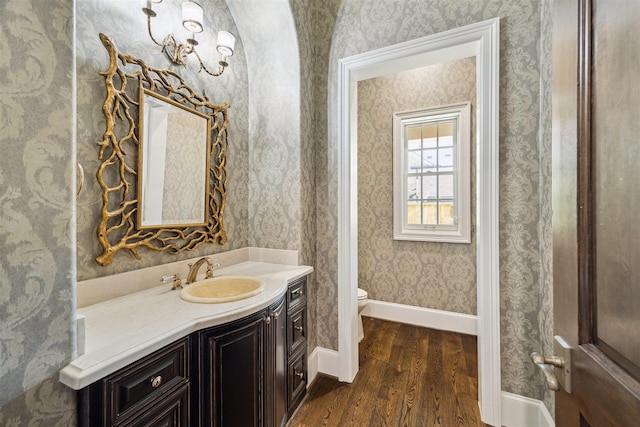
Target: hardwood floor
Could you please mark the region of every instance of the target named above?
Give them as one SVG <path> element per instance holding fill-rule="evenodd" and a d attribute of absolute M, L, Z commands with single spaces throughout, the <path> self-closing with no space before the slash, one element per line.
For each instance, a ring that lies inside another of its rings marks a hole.
<path fill-rule="evenodd" d="M 359 347 L 360 363 L 359 373 L 352 384 L 342 383 L 331 377 L 319 376 L 311 386 L 305 399 L 287 427 L 400 426 L 412 427 L 435 426 L 484 426 L 480 419 L 477 398 L 477 364 L 476 337 L 418 327 L 371 318 L 363 317 L 365 336 Z"/>

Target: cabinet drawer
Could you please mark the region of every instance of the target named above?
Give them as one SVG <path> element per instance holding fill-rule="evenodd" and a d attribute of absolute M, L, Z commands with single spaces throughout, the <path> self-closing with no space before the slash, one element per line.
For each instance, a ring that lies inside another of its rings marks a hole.
<path fill-rule="evenodd" d="M 290 355 L 297 351 L 301 347 L 305 345 L 306 341 L 306 307 L 302 307 L 298 310 L 289 314 L 287 330 L 288 354 Z"/>
<path fill-rule="evenodd" d="M 123 424 L 118 427 L 138 427 L 142 426 L 149 427 L 190 427 L 189 384 L 187 383 L 172 393 L 139 418 L 128 420 Z"/>
<path fill-rule="evenodd" d="M 189 378 L 188 362 L 189 358 L 189 339 L 186 338 L 146 358 L 127 367 L 115 374 L 105 378 L 106 396 L 109 401 L 111 417 L 114 421 L 138 412 L 146 403 L 159 398 L 187 382 Z"/>
<path fill-rule="evenodd" d="M 291 310 L 302 304 L 306 302 L 306 294 L 307 292 L 306 287 L 307 281 L 305 276 L 289 284 L 287 295 L 287 305 L 289 310 Z"/>
<path fill-rule="evenodd" d="M 288 368 L 288 385 L 289 389 L 288 412 L 291 415 L 295 409 L 306 395 L 307 373 L 307 369 L 306 362 L 307 364 L 306 352 L 301 352 L 290 360 Z"/>

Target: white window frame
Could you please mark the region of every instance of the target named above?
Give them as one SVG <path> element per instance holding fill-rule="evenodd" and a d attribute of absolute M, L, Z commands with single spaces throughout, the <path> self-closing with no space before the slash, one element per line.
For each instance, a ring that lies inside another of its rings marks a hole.
<path fill-rule="evenodd" d="M 470 166 L 470 102 L 403 112 L 393 113 L 393 142 L 394 234 L 394 240 L 403 240 L 437 242 L 454 243 L 471 243 Z M 408 224 L 407 184 L 408 178 L 407 168 L 408 160 L 408 149 L 405 137 L 405 129 L 409 126 L 428 121 L 442 121 L 451 119 L 457 123 L 457 130 L 454 147 L 454 206 L 456 221 L 453 225 L 432 225 Z"/>

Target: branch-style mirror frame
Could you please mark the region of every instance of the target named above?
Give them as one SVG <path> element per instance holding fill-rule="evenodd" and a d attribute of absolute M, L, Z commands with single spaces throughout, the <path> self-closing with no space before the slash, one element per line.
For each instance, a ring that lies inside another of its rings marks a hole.
<path fill-rule="evenodd" d="M 109 265 L 118 251 L 126 249 L 138 260 L 138 249 L 142 247 L 174 254 L 193 249 L 204 243 L 226 243 L 227 239 L 223 221 L 223 214 L 226 206 L 227 174 L 226 166 L 229 138 L 227 127 L 229 103 L 217 104 L 211 103 L 205 93 L 198 95 L 176 72 L 152 68 L 138 58 L 118 52 L 112 40 L 101 32 L 100 38 L 109 55 L 110 61 L 108 69 L 101 73 L 105 80 L 107 94 L 102 108 L 106 121 L 106 128 L 99 146 L 99 158 L 102 162 L 97 171 L 97 179 L 102 191 L 101 220 L 98 229 L 98 239 L 104 252 L 96 258 L 97 263 L 103 266 Z M 139 95 L 141 87 L 145 89 L 182 105 L 210 116 L 209 127 L 210 140 L 209 151 L 209 180 L 208 205 L 209 215 L 205 226 L 182 226 L 138 229 L 136 222 L 140 201 L 137 193 L 139 136 L 138 120 L 139 110 Z"/>

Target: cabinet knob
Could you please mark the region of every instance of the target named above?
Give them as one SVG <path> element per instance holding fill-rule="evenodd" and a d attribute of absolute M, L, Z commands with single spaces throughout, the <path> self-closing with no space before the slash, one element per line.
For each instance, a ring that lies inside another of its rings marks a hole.
<path fill-rule="evenodd" d="M 301 289 L 297 289 L 292 291 L 292 294 L 295 295 L 299 296 L 303 294 L 303 291 Z"/>
<path fill-rule="evenodd" d="M 294 371 L 296 376 L 302 379 L 304 378 L 304 374 L 303 372 L 299 372 L 296 370 Z"/>
<path fill-rule="evenodd" d="M 152 387 L 155 388 L 159 387 L 162 383 L 162 378 L 159 374 L 158 376 L 152 377 L 150 378 L 150 382 Z"/>
<path fill-rule="evenodd" d="M 301 332 L 302 334 L 304 329 L 303 327 L 304 326 L 294 326 L 294 330 L 295 329 Z"/>
<path fill-rule="evenodd" d="M 265 321 L 267 325 L 271 323 L 271 316 L 267 316 Z"/>

